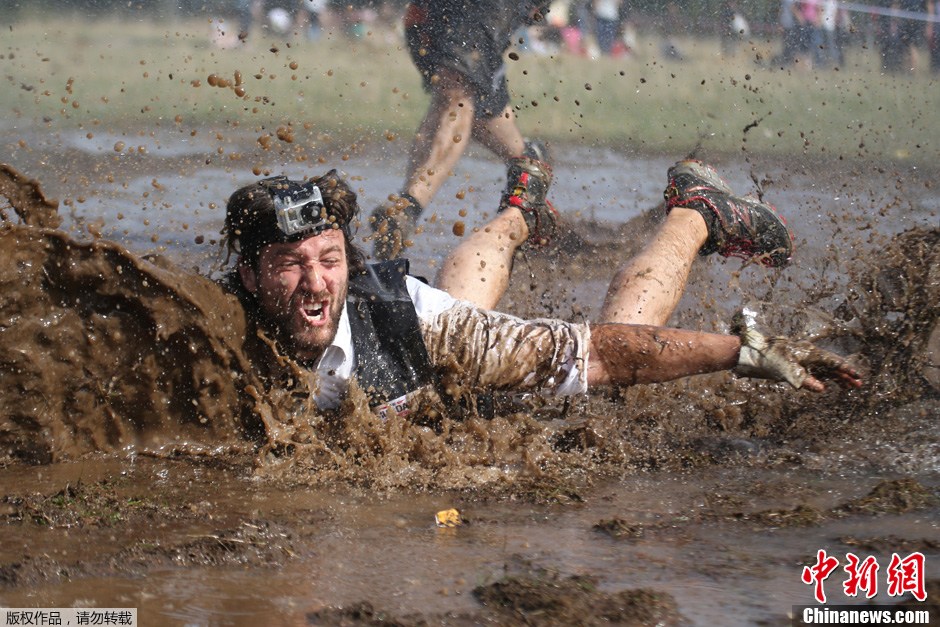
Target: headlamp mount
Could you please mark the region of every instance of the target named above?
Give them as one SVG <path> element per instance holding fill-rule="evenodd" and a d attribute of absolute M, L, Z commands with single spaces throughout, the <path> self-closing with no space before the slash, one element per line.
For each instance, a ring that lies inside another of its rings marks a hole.
<path fill-rule="evenodd" d="M 278 227 L 286 241 L 296 241 L 305 237 L 318 234 L 327 229 L 334 227 L 334 220 L 330 220 L 323 210 L 324 204 L 320 189 L 311 182 L 303 183 L 292 181 L 285 176 L 275 176 L 259 182 L 269 192 L 273 201 Z"/>

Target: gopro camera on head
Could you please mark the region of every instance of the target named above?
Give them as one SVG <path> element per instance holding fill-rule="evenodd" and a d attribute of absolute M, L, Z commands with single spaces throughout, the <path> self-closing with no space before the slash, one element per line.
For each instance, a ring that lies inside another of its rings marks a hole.
<path fill-rule="evenodd" d="M 321 192 L 317 186 L 312 183 L 299 184 L 281 176 L 268 179 L 262 182 L 272 196 L 278 227 L 287 239 L 295 239 L 302 235 L 316 234 L 331 226 L 330 221 L 323 217 L 322 212 L 324 205 Z"/>

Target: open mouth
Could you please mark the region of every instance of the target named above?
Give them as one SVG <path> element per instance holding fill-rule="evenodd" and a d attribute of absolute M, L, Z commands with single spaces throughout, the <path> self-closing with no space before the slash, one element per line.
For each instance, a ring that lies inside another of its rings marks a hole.
<path fill-rule="evenodd" d="M 326 321 L 326 303 L 322 301 L 318 302 L 312 303 L 306 303 L 302 306 L 302 310 L 306 318 L 313 323 L 321 323 Z"/>

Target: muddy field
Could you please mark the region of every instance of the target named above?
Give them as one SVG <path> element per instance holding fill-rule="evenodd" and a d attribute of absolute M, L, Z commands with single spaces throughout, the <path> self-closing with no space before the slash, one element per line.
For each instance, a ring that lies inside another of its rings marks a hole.
<path fill-rule="evenodd" d="M 786 216 L 798 237 L 794 265 L 778 272 L 711 258 L 698 263 L 674 325 L 724 331 L 733 309 L 748 303 L 774 331 L 807 337 L 849 356 L 866 372 L 865 388 L 814 395 L 773 384 L 713 374 L 670 384 L 613 390 L 554 404 L 523 398 L 488 415 L 427 425 L 379 422 L 353 401 L 341 423 L 315 415 L 288 393 L 266 393 L 254 380 L 243 345 L 244 320 L 234 302 L 213 285 L 225 265 L 217 242 L 226 194 L 253 176 L 211 160 L 213 145 L 152 135 L 134 139 L 147 148 L 114 155 L 116 137 L 53 135 L 26 130 L 27 150 L 16 152 L 1 186 L 0 367 L 5 385 L 0 393 L 0 605 L 14 607 L 137 607 L 142 625 L 788 624 L 792 605 L 813 604 L 813 589 L 799 579 L 820 548 L 844 561 L 847 553 L 876 556 L 884 573 L 892 554 L 924 553 L 930 605 L 934 612 L 940 568 L 940 325 L 940 221 L 935 172 L 873 163 L 775 163 L 718 156 L 713 159 L 735 189 L 763 192 Z M 503 311 L 590 320 L 614 268 L 645 241 L 672 157 L 561 147 L 552 197 L 580 240 L 556 256 L 519 259 Z M 473 229 L 492 211 L 502 183 L 502 167 L 485 154 L 471 152 L 442 192 L 411 251 L 416 272 L 432 277 L 460 222 Z M 355 182 L 365 212 L 396 187 L 405 159 L 368 146 L 337 146 L 317 165 L 283 162 L 274 172 L 301 176 L 338 166 Z M 458 508 L 465 524 L 447 528 L 435 526 L 435 512 Z M 830 602 L 862 603 L 843 594 L 839 572 L 826 582 Z M 43 202 L 14 171 L 38 182 L 51 202 Z M 226 134 L 232 153 L 256 139 Z M 895 604 L 882 579 L 877 602 Z M 13 207 L 33 207 L 26 220 Z"/>

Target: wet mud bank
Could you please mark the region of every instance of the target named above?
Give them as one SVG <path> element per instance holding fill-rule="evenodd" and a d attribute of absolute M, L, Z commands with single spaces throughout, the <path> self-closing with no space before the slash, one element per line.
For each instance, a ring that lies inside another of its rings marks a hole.
<path fill-rule="evenodd" d="M 32 462 L 48 462 L 93 451 L 117 451 L 129 446 L 158 447 L 176 442 L 191 442 L 220 447 L 243 445 L 262 428 L 242 399 L 252 376 L 242 350 L 245 334 L 244 315 L 214 283 L 133 257 L 120 247 L 104 242 L 82 244 L 57 231 L 7 225 L 0 233 L 2 256 L 3 321 L 1 359 L 7 391 L 1 396 L 3 445 L 10 457 Z"/>

